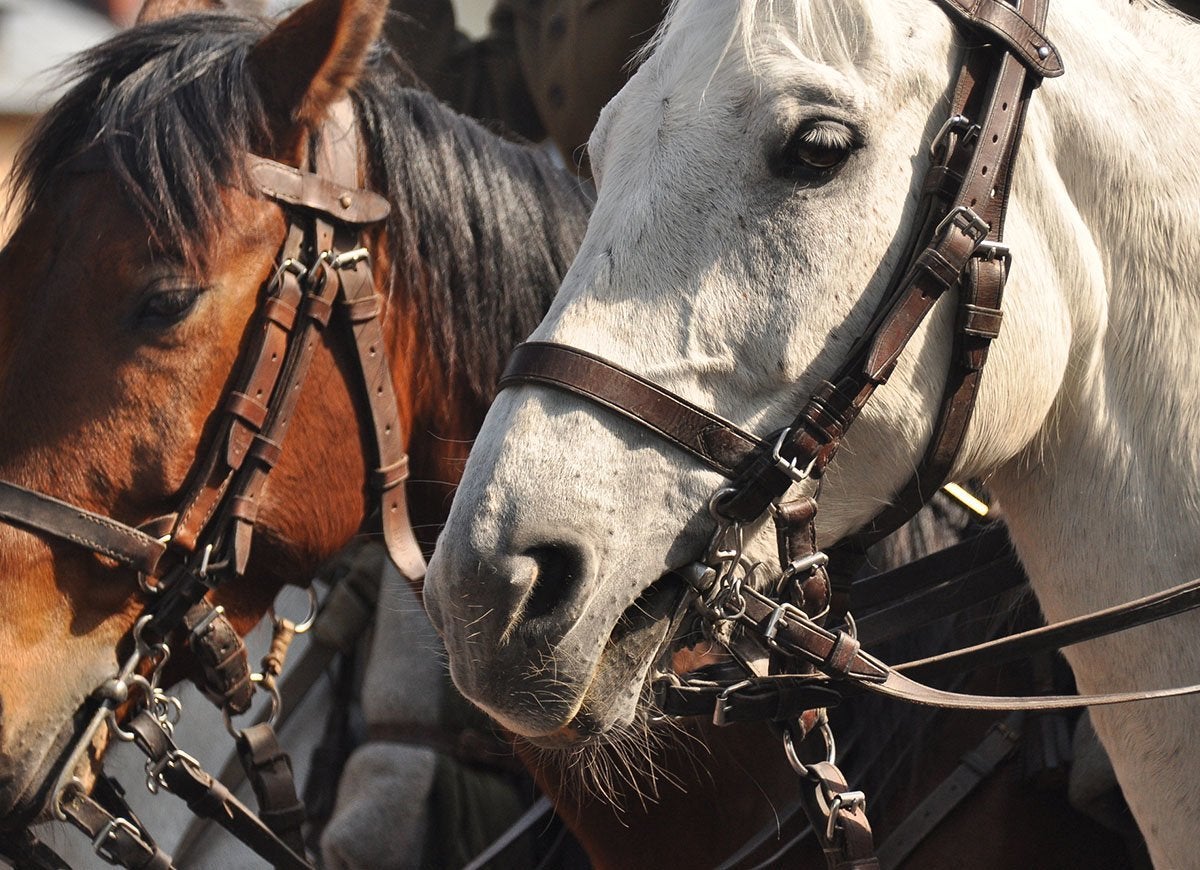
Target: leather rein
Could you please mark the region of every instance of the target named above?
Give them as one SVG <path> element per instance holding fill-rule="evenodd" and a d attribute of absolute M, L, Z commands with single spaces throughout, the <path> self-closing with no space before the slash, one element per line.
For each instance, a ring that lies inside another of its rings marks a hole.
<path fill-rule="evenodd" d="M 950 114 L 934 139 L 908 255 L 894 275 L 869 325 L 832 378 L 820 385 L 787 427 L 762 439 L 623 367 L 571 346 L 531 341 L 516 348 L 500 387 L 534 384 L 566 391 L 602 406 L 659 436 L 731 481 L 709 502 L 717 527 L 704 557 L 680 571 L 707 635 L 725 644 L 741 673 L 709 679 L 669 676 L 654 685 L 658 705 L 666 715 L 712 715 L 716 724 L 764 718 L 780 728 L 789 762 L 811 786 L 803 801 L 832 868 L 877 868 L 863 794 L 850 790 L 834 763 L 833 741 L 822 709 L 863 690 L 923 705 L 960 709 L 1010 711 L 1055 710 L 1195 694 L 1200 687 L 1081 696 L 989 697 L 942 691 L 916 681 L 904 672 L 962 666 L 1074 643 L 1200 607 L 1200 579 L 1111 609 L 895 668 L 864 652 L 849 610 L 850 583 L 831 579 L 828 556 L 817 549 L 814 498 L 785 499 L 792 485 L 821 478 L 868 399 L 888 379 L 919 326 L 946 291 L 957 290 L 958 304 L 951 363 L 933 435 L 918 471 L 889 505 L 836 552 L 846 578 L 856 570 L 867 547 L 908 521 L 946 480 L 963 441 L 990 346 L 1001 328 L 1003 290 L 1011 261 L 1003 224 L 1029 97 L 1044 78 L 1063 74 L 1060 54 L 1043 33 L 1049 0 L 936 0 L 963 33 L 967 46 L 955 83 Z M 761 565 L 749 565 L 741 552 L 744 531 L 770 514 L 779 540 L 780 569 L 765 593 L 750 586 Z M 795 747 L 814 725 L 820 725 L 828 748 L 828 759 L 811 765 L 800 760 Z"/>
<path fill-rule="evenodd" d="M 409 523 L 404 487 L 409 467 L 382 329 L 382 302 L 376 291 L 364 231 L 386 219 L 391 207 L 383 197 L 359 187 L 360 139 L 353 106 L 347 98 L 335 106 L 316 140 L 306 168 L 298 169 L 251 154 L 247 172 L 257 192 L 282 206 L 288 222 L 276 269 L 261 291 L 261 300 L 246 330 L 232 385 L 221 403 L 217 438 L 200 459 L 184 499 L 175 513 L 135 527 L 8 482 L 0 481 L 0 520 L 89 550 L 137 572 L 147 604 L 132 633 L 133 649 L 116 675 L 101 685 L 77 712 L 74 738 L 50 768 L 38 791 L 40 807 L 86 832 L 100 857 L 117 866 L 166 870 L 174 865 L 125 803 L 120 788 L 100 771 L 95 787 L 88 791 L 76 775 L 102 731 L 135 745 L 147 755 L 147 787 L 176 792 L 196 814 L 218 821 L 275 867 L 310 868 L 300 831 L 305 809 L 296 796 L 289 759 L 277 744 L 270 721 L 235 730 L 230 719 L 249 710 L 256 689 L 271 694 L 272 720 L 281 706 L 275 679 L 281 671 L 291 637 L 304 627 L 276 617 L 274 641 L 259 673 L 252 674 L 244 642 L 207 593 L 245 573 L 259 507 L 321 335 L 333 319 L 344 334 L 369 417 L 365 424 L 377 463 L 367 482 L 389 554 L 403 574 L 415 580 L 423 577 L 425 564 Z M 259 802 L 256 815 L 173 743 L 172 732 L 182 706 L 158 685 L 165 663 L 177 647 L 187 651 L 198 663 L 200 690 L 222 709 Z M 0 835 L 0 854 L 31 868 L 67 866 L 27 829 Z M 107 166 L 85 151 L 83 171 L 104 171 Z"/>

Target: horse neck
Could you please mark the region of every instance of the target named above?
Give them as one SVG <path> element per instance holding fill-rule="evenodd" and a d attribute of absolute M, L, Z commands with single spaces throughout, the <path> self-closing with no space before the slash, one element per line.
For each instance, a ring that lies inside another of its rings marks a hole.
<path fill-rule="evenodd" d="M 1070 345 L 1051 412 L 1035 441 L 992 480 L 1047 616 L 1053 619 L 1126 599 L 1200 575 L 1200 542 L 1191 523 L 1178 518 L 1196 516 L 1200 458 L 1200 418 L 1194 398 L 1200 362 L 1193 336 L 1200 330 L 1200 231 L 1195 222 L 1200 182 L 1200 28 L 1157 8 L 1130 7 L 1124 0 L 1054 2 L 1049 29 L 1068 62 L 1064 79 L 1046 83 L 1034 94 L 1017 197 L 1032 238 L 1042 235 L 1045 274 L 1058 277 Z M 1037 305 L 1028 293 L 1015 304 Z"/>

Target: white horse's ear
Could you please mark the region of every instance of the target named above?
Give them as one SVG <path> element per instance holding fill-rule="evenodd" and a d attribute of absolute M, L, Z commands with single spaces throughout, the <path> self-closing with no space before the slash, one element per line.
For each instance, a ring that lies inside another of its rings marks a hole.
<path fill-rule="evenodd" d="M 267 7 L 267 0 L 146 0 L 137 18 L 138 24 L 165 19 L 191 12 L 220 11 L 253 15 L 265 15 Z"/>

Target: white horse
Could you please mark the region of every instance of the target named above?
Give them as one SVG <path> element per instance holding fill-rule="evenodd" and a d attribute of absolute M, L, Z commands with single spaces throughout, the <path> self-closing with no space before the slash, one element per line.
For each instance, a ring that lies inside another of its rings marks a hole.
<path fill-rule="evenodd" d="M 760 435 L 786 425 L 819 380 L 832 374 L 879 301 L 912 218 L 933 135 L 945 118 L 962 39 L 938 4 L 918 0 L 678 0 L 648 62 L 605 111 L 589 145 L 601 192 L 582 250 L 536 338 L 572 345 L 617 362 Z M 995 344 L 955 477 L 985 477 L 999 500 L 1048 620 L 1056 620 L 1160 590 L 1200 573 L 1200 27 L 1151 0 L 1052 0 L 1047 31 L 1062 53 L 1068 72 L 1035 92 L 1018 162 L 1006 236 L 1015 254 L 1001 336 Z M 642 690 L 668 630 L 653 593 L 663 572 L 698 558 L 712 529 L 705 503 L 722 481 L 715 473 L 617 415 L 565 393 L 525 386 L 503 392 L 484 425 L 427 581 L 426 602 L 447 643 L 457 685 L 507 727 L 544 744 L 611 738 L 643 715 Z M 955 300 L 943 299 L 865 412 L 823 481 L 820 534 L 826 546 L 857 528 L 895 495 L 925 451 L 946 371 Z M 1158 867 L 1200 867 L 1200 701 L 1192 698 L 1095 710 L 1094 720 Z M 1081 690 L 1095 692 L 1171 687 L 1200 679 L 1200 615 L 1193 614 L 1067 650 Z M 765 559 L 774 544 L 760 533 L 748 548 Z"/>

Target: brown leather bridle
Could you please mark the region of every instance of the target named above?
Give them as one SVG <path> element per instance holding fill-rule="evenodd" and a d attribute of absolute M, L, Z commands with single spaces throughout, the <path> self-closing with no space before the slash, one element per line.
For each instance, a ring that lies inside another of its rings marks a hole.
<path fill-rule="evenodd" d="M 805 804 L 832 868 L 877 868 L 861 792 L 851 792 L 832 758 L 814 765 L 800 761 L 794 746 L 818 718 L 806 710 L 835 704 L 842 696 L 865 690 L 925 705 L 974 710 L 1045 710 L 1127 702 L 1199 692 L 1200 686 L 1093 696 L 985 697 L 941 691 L 918 682 L 863 651 L 849 615 L 848 586 L 831 582 L 826 555 L 816 549 L 814 498 L 784 499 L 792 485 L 822 477 L 867 401 L 890 377 L 900 356 L 937 301 L 956 288 L 958 306 L 950 368 L 932 436 L 919 469 L 883 511 L 839 546 L 847 579 L 862 560 L 853 557 L 909 519 L 944 484 L 964 440 L 990 344 L 1003 322 L 1002 295 L 1011 259 L 1004 237 L 1004 220 L 1028 102 L 1041 80 L 1064 72 L 1059 53 L 1043 33 L 1049 0 L 936 0 L 958 26 L 968 44 L 955 84 L 949 116 L 931 144 L 932 163 L 923 180 L 921 203 L 907 253 L 870 322 L 832 378 L 820 385 L 787 427 L 763 439 L 624 368 L 576 348 L 548 342 L 528 342 L 515 350 L 500 387 L 534 384 L 570 392 L 606 408 L 647 429 L 730 480 L 709 504 L 718 526 L 704 558 L 677 573 L 686 580 L 710 636 L 724 642 L 743 672 L 730 679 L 694 681 L 671 676 L 655 689 L 659 705 L 668 715 L 711 714 L 718 725 L 755 718 L 771 720 L 781 727 L 789 760 L 810 784 Z M 1200 580 L 1065 623 L 908 665 L 912 668 L 1079 641 L 1200 606 Z M 770 513 L 779 537 L 780 571 L 766 593 L 750 587 L 741 555 L 742 530 Z"/>
<path fill-rule="evenodd" d="M 359 187 L 360 139 L 353 104 L 346 98 L 334 107 L 316 139 L 308 169 L 297 169 L 263 157 L 249 156 L 247 172 L 257 192 L 283 206 L 288 225 L 277 264 L 245 333 L 243 352 L 221 406 L 216 438 L 201 459 L 179 510 L 135 527 L 0 480 L 0 520 L 88 549 L 137 572 L 148 602 L 133 634 L 134 650 L 117 675 L 98 688 L 79 711 L 84 725 L 51 767 L 38 792 L 44 807 L 88 833 L 102 858 L 120 866 L 165 870 L 172 865 L 103 775 L 90 795 L 74 777 L 95 737 L 106 724 L 119 736 L 136 744 L 149 757 L 149 784 L 178 793 L 194 811 L 219 822 L 277 867 L 308 868 L 299 828 L 305 813 L 296 797 L 290 765 L 267 722 L 237 731 L 239 751 L 260 801 L 258 818 L 171 742 L 171 700 L 157 685 L 169 644 L 188 650 L 200 666 L 199 688 L 230 717 L 248 711 L 258 683 L 269 689 L 287 644 L 277 625 L 276 659 L 252 676 L 244 644 L 222 612 L 207 599 L 208 592 L 245 573 L 258 512 L 272 467 L 276 464 L 320 335 L 335 317 L 346 336 L 370 418 L 367 425 L 378 462 L 368 481 L 388 552 L 400 571 L 413 581 L 424 577 L 425 562 L 410 526 L 405 497 L 408 462 L 381 322 L 383 306 L 375 285 L 363 230 L 386 219 L 391 207 L 382 197 Z M 61 860 L 26 832 L 0 838 L 0 852 L 33 867 L 62 866 Z M 76 158 L 85 171 L 108 171 L 105 159 L 94 149 Z M 132 701 L 132 713 L 118 722 L 116 713 Z"/>

